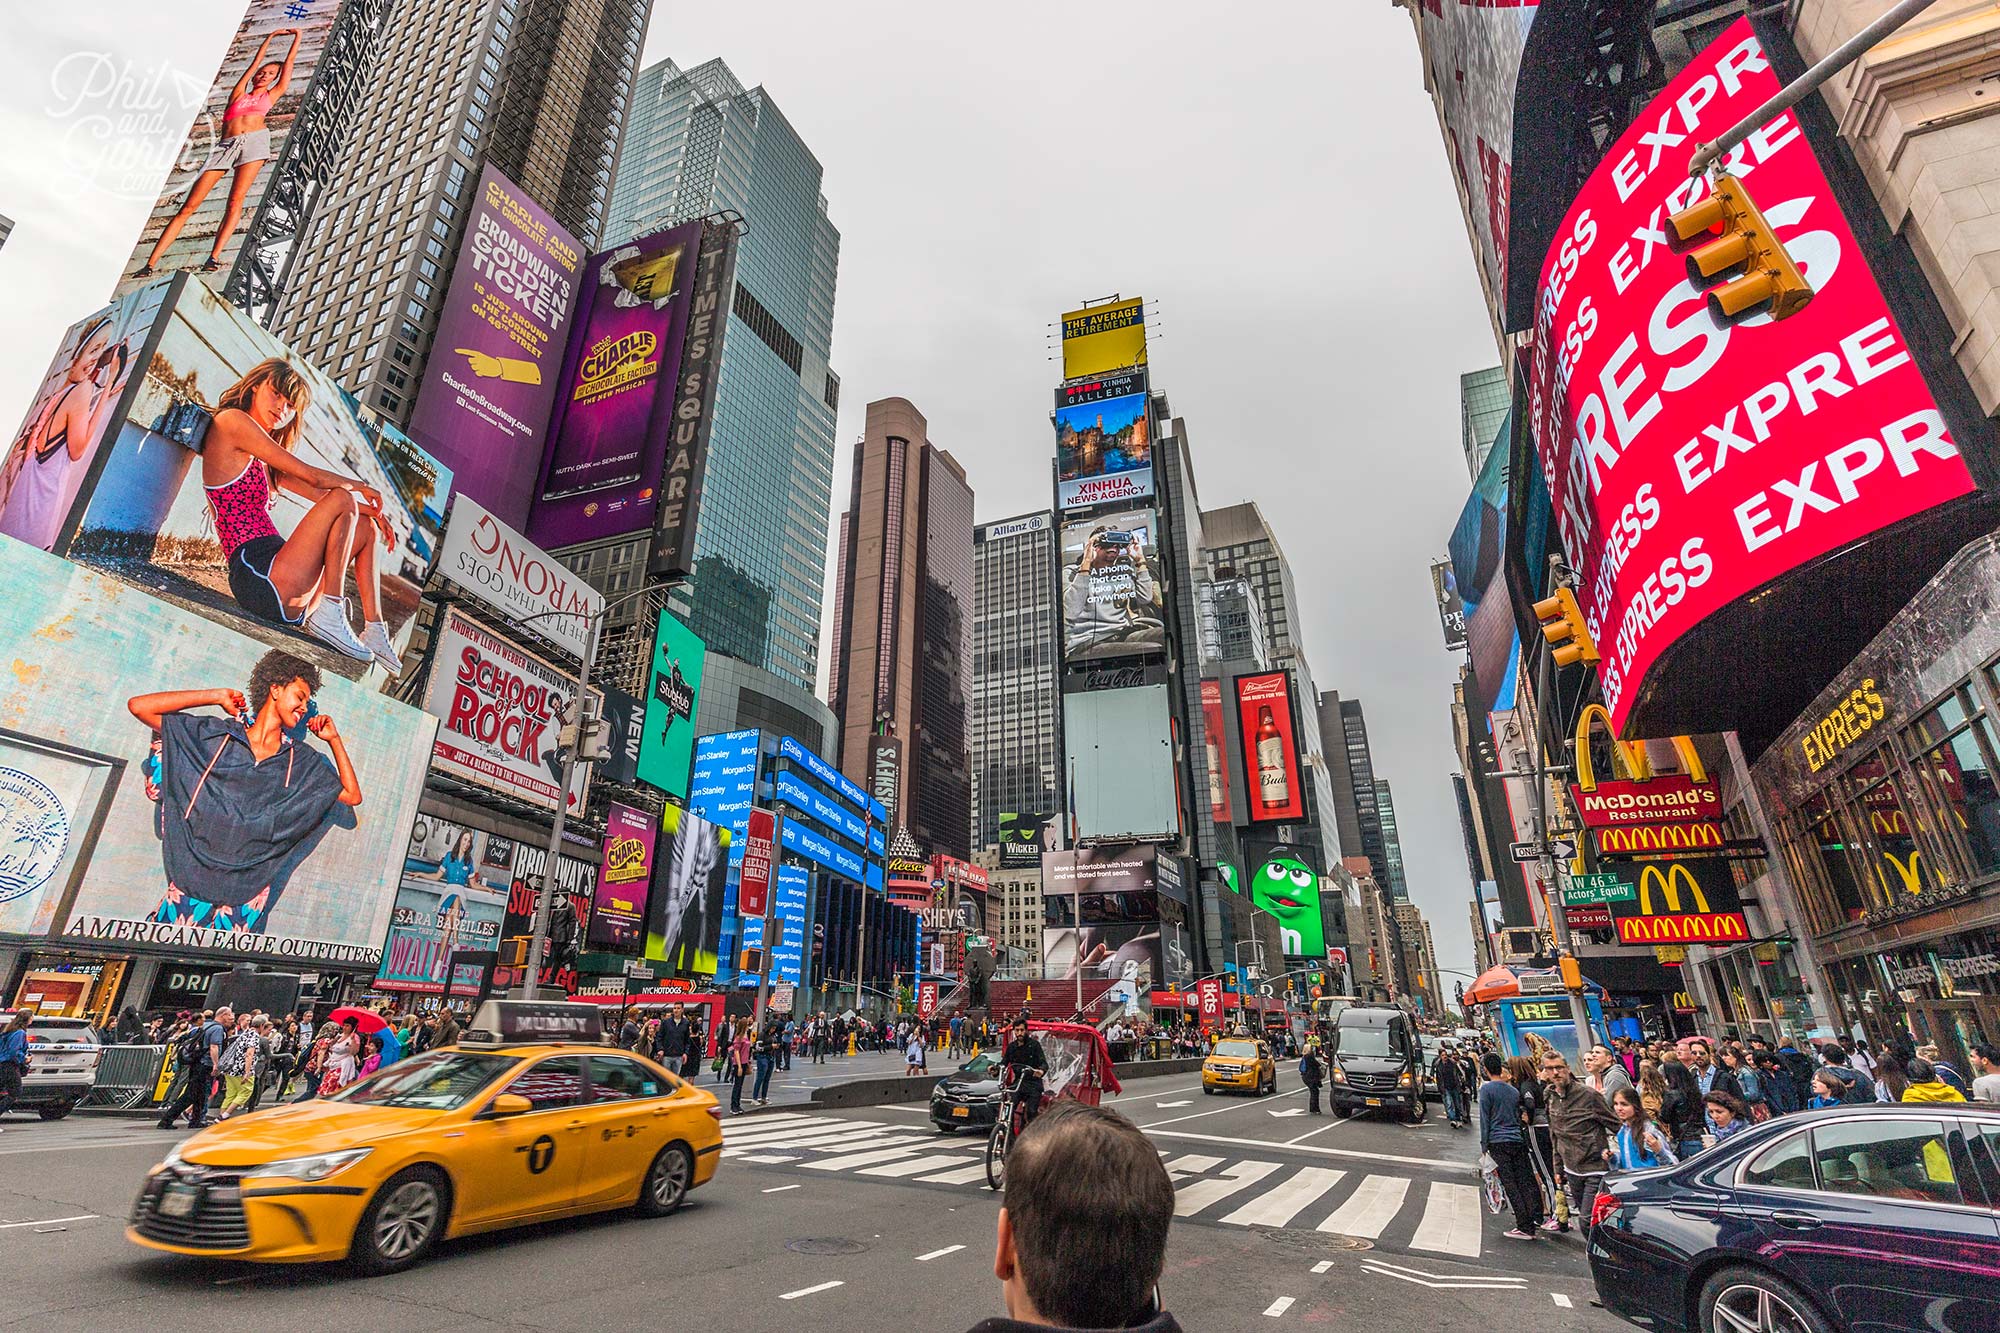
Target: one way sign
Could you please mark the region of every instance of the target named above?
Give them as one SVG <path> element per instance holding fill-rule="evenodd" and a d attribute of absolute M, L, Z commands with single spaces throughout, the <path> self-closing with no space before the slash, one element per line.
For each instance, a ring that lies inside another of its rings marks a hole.
<path fill-rule="evenodd" d="M 1512 860 L 1517 863 L 1525 863 L 1537 861 L 1545 855 L 1561 860 L 1573 859 L 1576 854 L 1576 844 L 1573 839 L 1553 838 L 1544 843 L 1529 841 L 1511 843 L 1510 848 Z"/>

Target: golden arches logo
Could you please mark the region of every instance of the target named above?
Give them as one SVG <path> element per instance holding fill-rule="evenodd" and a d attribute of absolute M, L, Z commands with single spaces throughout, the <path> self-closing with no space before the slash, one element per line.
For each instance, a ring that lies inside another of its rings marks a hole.
<path fill-rule="evenodd" d="M 1611 744 L 1614 780 L 1622 767 L 1633 782 L 1644 782 L 1655 776 L 1645 740 L 1622 741 L 1618 739 L 1607 708 L 1603 704 L 1593 703 L 1585 706 L 1580 712 L 1574 733 L 1577 787 L 1588 792 L 1597 786 L 1588 744 L 1594 723 L 1601 724 Z M 1707 779 L 1705 767 L 1691 738 L 1682 734 L 1669 738 L 1686 776 L 1697 783 Z"/>
<path fill-rule="evenodd" d="M 1676 863 L 1665 869 L 1656 865 L 1647 865 L 1641 873 L 1638 886 L 1638 901 L 1640 913 L 1646 916 L 1661 915 L 1653 907 L 1652 888 L 1657 882 L 1664 900 L 1666 913 L 1677 914 L 1687 911 L 1705 914 L 1711 912 L 1707 900 L 1692 872 L 1684 865 Z M 1684 878 L 1690 897 L 1689 906 L 1683 910 L 1678 889 Z"/>
<path fill-rule="evenodd" d="M 1719 825 L 1705 822 L 1684 822 L 1667 824 L 1604 828 L 1596 831 L 1600 853 L 1635 853 L 1720 848 L 1724 842 Z"/>
<path fill-rule="evenodd" d="M 1894 853 L 1884 851 L 1883 857 L 1895 870 L 1904 890 L 1912 896 L 1922 893 L 1921 882 L 1922 861 L 1920 852 L 1912 850 L 1906 860 L 1898 858 Z"/>

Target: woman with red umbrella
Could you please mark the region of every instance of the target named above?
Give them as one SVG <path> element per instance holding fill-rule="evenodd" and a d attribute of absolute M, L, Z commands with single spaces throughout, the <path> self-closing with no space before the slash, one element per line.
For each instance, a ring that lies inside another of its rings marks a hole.
<path fill-rule="evenodd" d="M 362 1056 L 364 1036 L 381 1032 L 387 1022 L 373 1011 L 352 1007 L 334 1009 L 328 1020 L 339 1025 L 327 1048 L 318 1093 L 321 1097 L 328 1096 L 355 1080 Z"/>

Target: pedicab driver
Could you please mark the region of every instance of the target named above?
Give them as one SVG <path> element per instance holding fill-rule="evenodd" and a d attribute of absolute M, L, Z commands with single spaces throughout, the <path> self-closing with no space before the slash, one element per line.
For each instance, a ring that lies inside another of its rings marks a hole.
<path fill-rule="evenodd" d="M 1025 1010 L 1010 1023 L 1008 1039 L 1002 1055 L 1003 1070 L 1009 1077 L 1009 1085 L 1015 1089 L 1019 1108 L 1016 1134 L 1026 1129 L 1038 1113 L 1044 1089 L 1044 1077 L 1047 1071 L 1047 1060 L 1041 1044 L 1030 1034 L 1027 1015 Z"/>

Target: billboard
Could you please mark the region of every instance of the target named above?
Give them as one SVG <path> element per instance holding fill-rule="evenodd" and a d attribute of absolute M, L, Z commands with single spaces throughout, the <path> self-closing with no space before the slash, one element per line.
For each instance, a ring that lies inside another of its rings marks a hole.
<path fill-rule="evenodd" d="M 143 357 L 171 284 L 163 282 L 142 286 L 68 328 L 4 460 L 0 460 L 0 532 L 47 551 L 54 548 L 107 434 L 115 439 L 129 389 L 143 375 Z"/>
<path fill-rule="evenodd" d="M 388 933 L 374 985 L 379 989 L 444 995 L 450 956 L 455 950 L 492 950 L 499 946 L 511 885 L 512 840 L 428 815 L 419 815 L 412 827 Z M 453 994 L 476 995 L 481 984 L 480 968 L 464 965 L 450 979 Z"/>
<path fill-rule="evenodd" d="M 377 692 L 319 672 L 311 663 L 205 621 L 125 584 L 8 539 L 0 542 L 0 660 L 10 664 L 0 698 L 0 818 L 17 831 L 12 853 L 0 862 L 0 921 L 80 942 L 267 961 L 374 967 L 396 896 L 385 868 L 401 864 L 428 761 L 435 720 Z"/>
<path fill-rule="evenodd" d="M 56 553 L 141 584 L 168 600 L 344 675 L 397 674 L 437 543 L 453 474 L 399 432 L 364 414 L 358 401 L 206 285 L 181 275 L 134 295 L 159 304 L 150 349 L 134 373 L 115 426 L 109 425 L 49 545 Z M 321 591 L 323 583 L 353 590 L 345 600 Z"/>
<path fill-rule="evenodd" d="M 597 866 L 565 854 L 559 858 L 554 878 L 558 897 L 550 915 L 550 944 L 535 984 L 575 994 L 579 980 L 575 966 L 575 954 L 589 928 Z M 545 882 L 548 857 L 546 846 L 516 841 L 511 846 L 511 873 L 507 911 L 502 927 L 502 939 L 522 938 L 532 934 L 539 887 Z M 495 987 L 515 986 L 525 979 L 525 969 L 502 968 L 494 974 Z"/>
<path fill-rule="evenodd" d="M 1248 814 L 1252 822 L 1298 820 L 1304 817 L 1303 778 L 1299 761 L 1289 672 L 1280 671 L 1236 678 L 1235 685 L 1239 725 L 1245 767 Z"/>
<path fill-rule="evenodd" d="M 695 720 L 707 653 L 703 640 L 662 607 L 658 615 L 646 690 L 637 777 L 678 800 L 686 800 L 695 740 Z"/>
<path fill-rule="evenodd" d="M 1632 945 L 1745 942 L 1750 938 L 1734 873 L 1727 861 L 1717 857 L 1685 860 L 1649 861 L 1638 867 L 1637 893 L 1631 900 L 1610 904 L 1620 944 Z"/>
<path fill-rule="evenodd" d="M 528 529 L 532 539 L 554 548 L 644 530 L 652 525 L 666 446 L 673 424 L 674 386 L 686 336 L 691 280 L 703 226 L 697 221 L 650 234 L 589 258 L 584 267 L 577 312 L 564 360 Z"/>
<path fill-rule="evenodd" d="M 309 89 L 344 0 L 252 0 L 161 189 L 120 278 L 119 296 L 159 274 L 183 269 L 225 274 L 234 263 L 243 243 L 242 227 L 256 216 L 298 116 L 308 105 Z"/>
<path fill-rule="evenodd" d="M 587 947 L 625 954 L 639 954 L 644 938 L 648 895 L 654 871 L 656 833 L 654 816 L 648 811 L 614 803 L 609 806 L 601 863 L 598 869 L 594 898 L 585 939 Z"/>
<path fill-rule="evenodd" d="M 1543 264 L 1528 382 L 1531 433 L 1585 617 L 1599 646 L 1604 699 L 1621 734 L 1663 653 L 1705 619 L 1793 571 L 1974 489 L 1974 483 L 1827 175 L 1793 111 L 1779 113 L 1727 159 L 1816 291 L 1808 306 L 1780 322 L 1761 311 L 1730 324 L 1713 318 L 1680 253 L 1657 242 L 1663 218 L 1705 197 L 1707 182 L 1685 171 L 1693 150 L 1779 91 L 1780 83 L 1747 20 L 1738 20 L 1689 64 L 1615 142 L 1574 201 Z M 1670 143 L 1653 132 L 1670 119 L 1676 128 Z"/>
<path fill-rule="evenodd" d="M 856 783 L 823 758 L 805 747 L 793 738 L 787 736 L 780 739 L 778 754 L 782 757 L 802 765 L 820 782 L 838 793 L 857 808 L 867 809 L 878 825 L 887 819 L 887 808 L 878 800 L 874 800 Z"/>
<path fill-rule="evenodd" d="M 1249 871 L 1248 891 L 1252 904 L 1270 914 L 1276 920 L 1283 954 L 1289 959 L 1319 960 L 1327 956 L 1318 875 L 1307 859 L 1307 849 L 1288 844 L 1254 843 L 1246 847 L 1246 866 Z"/>
<path fill-rule="evenodd" d="M 747 918 L 766 915 L 776 849 L 776 820 L 773 810 L 753 805 L 747 814 L 742 856 L 734 858 L 738 865 L 737 907 L 740 914 Z"/>
<path fill-rule="evenodd" d="M 1057 435 L 1058 507 L 1065 510 L 1151 497 L 1154 489 L 1146 393 L 1141 392 L 1114 398 L 1058 407 L 1053 416 Z"/>
<path fill-rule="evenodd" d="M 1467 645 L 1467 630 L 1464 603 L 1457 588 L 1453 562 L 1447 559 L 1434 562 L 1431 569 L 1435 597 L 1438 607 L 1442 629 L 1447 649 L 1452 651 L 1463 650 Z"/>
<path fill-rule="evenodd" d="M 1043 897 L 1045 912 L 1043 939 L 1044 972 L 1048 978 L 1073 979 L 1080 969 L 1086 978 L 1136 982 L 1143 991 L 1161 974 L 1161 932 L 1156 884 L 1156 850 L 1142 845 L 1045 853 L 1043 860 Z"/>
<path fill-rule="evenodd" d="M 1064 381 L 1072 380 L 1145 365 L 1147 360 L 1143 299 L 1137 298 L 1063 314 L 1061 338 Z"/>
<path fill-rule="evenodd" d="M 696 740 L 688 801 L 689 809 L 707 819 L 723 825 L 740 839 L 747 826 L 748 813 L 755 788 L 761 752 L 761 733 L 756 728 L 702 736 Z M 733 848 L 732 856 L 740 861 L 740 846 Z"/>
<path fill-rule="evenodd" d="M 573 572 L 553 559 L 463 491 L 454 497 L 436 569 L 444 579 L 510 620 L 562 646 L 581 659 L 585 651 L 589 619 L 603 614 L 604 597 Z"/>
<path fill-rule="evenodd" d="M 466 480 L 465 491 L 515 527 L 526 525 L 577 298 L 583 245 L 508 177 L 488 164 L 482 171 L 410 421 L 410 435 Z"/>
<path fill-rule="evenodd" d="M 1571 791 L 1582 825 L 1594 829 L 1619 829 L 1721 819 L 1723 813 L 1720 789 L 1716 782 L 1675 775 L 1665 775 L 1642 781 L 1598 781 L 1589 789 L 1571 783 Z"/>
<path fill-rule="evenodd" d="M 668 804 L 662 812 L 652 891 L 647 911 L 645 957 L 662 962 L 675 973 L 713 976 L 716 968 L 727 887 L 732 834 L 726 827 Z"/>
<path fill-rule="evenodd" d="M 1062 531 L 1064 655 L 1068 663 L 1088 662 L 1163 651 L 1166 640 L 1164 602 L 1158 573 L 1157 516 L 1153 509 L 1138 509 L 1066 523 Z"/>
<path fill-rule="evenodd" d="M 653 577 L 680 578 L 692 573 L 699 505 L 723 345 L 735 288 L 734 269 L 740 222 L 736 220 L 704 221 L 691 294 L 687 328 L 675 390 L 672 433 L 666 451 L 647 572 Z"/>
<path fill-rule="evenodd" d="M 810 894 L 810 872 L 803 867 L 781 865 L 776 868 L 770 899 L 771 916 L 780 923 L 778 941 L 772 952 L 770 976 L 773 983 L 802 984 L 801 969 L 803 955 L 805 922 Z M 742 918 L 742 947 L 747 948 L 761 947 L 764 919 L 761 915 Z M 753 970 L 739 974 L 738 986 L 756 987 L 759 974 Z"/>
<path fill-rule="evenodd" d="M 1059 817 L 1053 814 L 1037 813 L 1000 812 L 998 826 L 999 862 L 1002 869 L 1038 867 L 1041 863 L 1042 853 L 1053 848 L 1054 841 L 1049 836 L 1050 825 Z"/>
<path fill-rule="evenodd" d="M 1169 685 L 1156 685 L 1063 694 L 1063 711 L 1071 797 L 1078 837 L 1146 839 L 1173 836 L 1180 830 L 1169 708 Z"/>
<path fill-rule="evenodd" d="M 1199 685 L 1205 747 L 1204 763 L 1209 804 L 1213 821 L 1219 826 L 1232 823 L 1232 806 L 1229 777 L 1224 758 L 1226 736 L 1222 697 L 1222 682 L 1215 678 L 1203 678 Z"/>
<path fill-rule="evenodd" d="M 571 707 L 576 681 L 541 658 L 518 647 L 452 606 L 446 608 L 434 627 L 435 650 L 425 708 L 443 721 L 435 739 L 434 767 L 456 778 L 554 810 L 562 765 L 556 742 L 564 722 L 559 714 Z M 576 764 L 566 806 L 573 813 L 582 811 L 590 766 Z"/>

